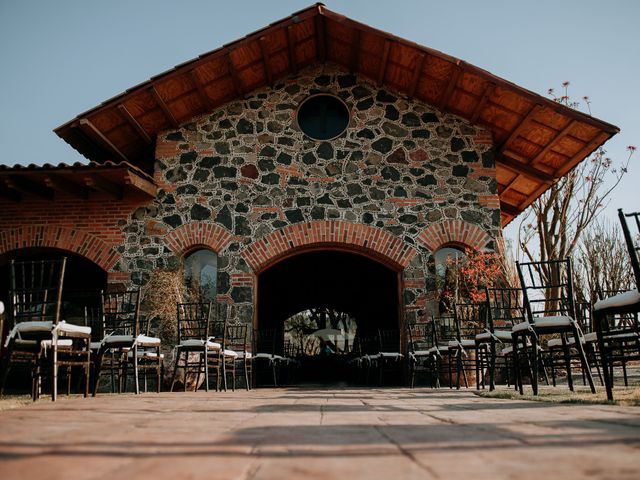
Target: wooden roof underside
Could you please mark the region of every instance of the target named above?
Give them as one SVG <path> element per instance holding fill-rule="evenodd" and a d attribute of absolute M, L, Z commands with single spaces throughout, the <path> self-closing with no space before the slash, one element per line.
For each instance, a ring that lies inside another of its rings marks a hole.
<path fill-rule="evenodd" d="M 105 194 L 114 199 L 121 200 L 127 197 L 154 198 L 157 192 L 157 188 L 151 177 L 135 167 L 125 162 L 115 163 L 108 161 L 98 164 L 92 162 L 88 165 L 77 163 L 73 165 L 62 164 L 54 165 L 46 164 L 41 166 L 33 164 L 26 166 L 16 166 L 12 167 L 0 166 L 0 202 L 5 201 L 19 202 L 31 198 L 39 198 L 43 200 L 52 201 L 57 199 L 59 193 L 74 197 L 78 200 L 87 200 L 91 198 L 97 193 Z"/>
<path fill-rule="evenodd" d="M 56 129 L 56 133 L 86 157 L 97 162 L 110 160 L 131 162 L 150 172 L 153 163 L 155 138 L 160 132 L 177 127 L 193 118 L 277 81 L 315 63 L 331 62 L 384 87 L 459 116 L 491 131 L 496 149 L 497 179 L 502 211 L 502 224 L 506 225 L 560 178 L 598 147 L 619 131 L 617 127 L 561 105 L 460 60 L 372 28 L 330 11 L 321 4 L 317 4 L 254 33 L 167 71 L 82 114 Z"/>

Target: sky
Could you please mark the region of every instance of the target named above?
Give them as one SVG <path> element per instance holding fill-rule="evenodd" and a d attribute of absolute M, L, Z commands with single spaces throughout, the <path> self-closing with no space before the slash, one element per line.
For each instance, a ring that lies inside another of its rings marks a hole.
<path fill-rule="evenodd" d="M 0 0 L 0 164 L 34 164 L 87 161 L 53 133 L 53 129 L 84 111 L 165 70 L 239 38 L 312 4 L 312 0 L 243 0 L 230 1 L 178 0 L 108 0 Z M 636 0 L 485 0 L 449 1 L 415 0 L 325 0 L 327 8 L 371 26 L 459 58 L 544 96 L 550 87 L 560 90 L 563 81 L 570 81 L 569 95 L 578 99 L 589 95 L 593 115 L 621 128 L 621 133 L 605 144 L 609 156 L 619 164 L 627 159 L 627 145 L 640 145 L 640 65 L 638 53 L 640 46 L 640 2 Z M 635 210 L 640 207 L 636 191 L 640 185 L 640 153 L 636 155 L 604 214 L 615 220 L 615 209 Z M 515 235 L 517 220 L 507 230 L 507 237 Z"/>

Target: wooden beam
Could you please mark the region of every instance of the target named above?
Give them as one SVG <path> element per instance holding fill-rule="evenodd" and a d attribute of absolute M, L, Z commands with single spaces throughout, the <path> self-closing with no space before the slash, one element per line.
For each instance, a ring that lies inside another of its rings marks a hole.
<path fill-rule="evenodd" d="M 89 196 L 89 189 L 85 186 L 70 180 L 60 175 L 52 174 L 48 174 L 44 176 L 45 185 L 53 190 L 71 195 L 82 199 L 87 200 Z"/>
<path fill-rule="evenodd" d="M 563 165 L 558 171 L 558 176 L 563 176 L 576 166 L 580 161 L 590 155 L 596 148 L 607 140 L 611 136 L 605 132 L 601 132 L 595 137 L 590 141 L 578 152 L 570 159 L 566 162 Z"/>
<path fill-rule="evenodd" d="M 549 152 L 558 141 L 562 139 L 575 124 L 577 120 L 571 120 L 568 125 L 561 130 L 532 160 L 530 163 L 533 165 L 537 163 L 545 154 Z"/>
<path fill-rule="evenodd" d="M 150 91 L 156 102 L 163 112 L 171 125 L 176 129 L 179 125 L 176 119 L 173 114 L 170 110 L 165 102 L 160 95 L 156 88 L 153 85 L 150 87 Z"/>
<path fill-rule="evenodd" d="M 449 102 L 454 92 L 460 76 L 463 72 L 463 67 L 457 64 L 456 63 L 455 69 L 449 82 L 441 98 L 439 103 L 439 107 L 441 110 L 445 108 Z"/>
<path fill-rule="evenodd" d="M 93 141 L 101 147 L 117 157 L 121 160 L 128 162 L 128 158 L 100 131 L 87 119 L 80 119 L 78 124 L 80 129 L 89 139 Z"/>
<path fill-rule="evenodd" d="M 511 143 L 519 136 L 522 131 L 533 118 L 543 107 L 539 104 L 534 104 L 516 127 L 512 131 L 509 136 L 497 149 L 498 152 L 502 152 L 511 146 Z"/>
<path fill-rule="evenodd" d="M 481 97 L 472 114 L 470 118 L 470 123 L 474 124 L 476 123 L 484 108 L 489 99 L 496 87 L 496 84 L 492 82 L 488 82 L 484 89 Z"/>
<path fill-rule="evenodd" d="M 151 182 L 145 179 L 140 177 L 134 173 L 129 171 L 125 175 L 125 184 L 137 190 L 142 192 L 152 198 L 155 198 L 157 194 L 157 186 Z"/>
<path fill-rule="evenodd" d="M 379 67 L 377 79 L 377 84 L 379 88 L 383 84 L 385 76 L 386 76 L 386 72 L 388 61 L 391 45 L 391 40 L 387 38 L 384 40 L 384 44 L 381 61 Z"/>
<path fill-rule="evenodd" d="M 39 197 L 46 200 L 53 200 L 54 196 L 54 191 L 50 188 L 37 182 L 22 175 L 11 175 L 4 178 L 4 183 L 7 188 L 23 194 L 32 195 Z"/>
<path fill-rule="evenodd" d="M 95 190 L 105 193 L 114 197 L 120 200 L 123 198 L 123 188 L 119 185 L 103 177 L 98 174 L 94 173 L 95 174 L 89 174 L 84 177 L 85 184 L 89 187 Z"/>
<path fill-rule="evenodd" d="M 549 185 L 553 184 L 556 180 L 554 176 L 514 159 L 508 155 L 511 152 L 506 152 L 498 157 L 498 164 L 506 168 L 514 173 L 523 175 L 533 180 L 541 182 Z"/>
<path fill-rule="evenodd" d="M 502 200 L 500 200 L 500 208 L 502 212 L 506 213 L 506 214 L 514 217 L 520 214 L 523 210 L 522 210 L 518 207 L 508 203 Z"/>
<path fill-rule="evenodd" d="M 321 13 L 315 17 L 316 41 L 316 47 L 317 57 L 320 63 L 324 63 L 326 60 L 326 29 L 325 18 Z"/>
<path fill-rule="evenodd" d="M 152 142 L 150 137 L 142 127 L 123 104 L 118 104 L 117 108 L 120 113 L 136 132 L 144 141 L 147 144 L 151 144 Z"/>
<path fill-rule="evenodd" d="M 354 28 L 353 32 L 353 36 L 351 44 L 350 60 L 349 69 L 352 74 L 358 71 L 358 67 L 360 54 L 361 44 L 361 32 L 358 28 Z"/>
<path fill-rule="evenodd" d="M 426 56 L 424 53 L 420 53 L 416 61 L 416 66 L 414 70 L 411 82 L 409 86 L 408 93 L 408 98 L 413 98 L 418 87 Z"/>
<path fill-rule="evenodd" d="M 271 68 L 269 61 L 269 54 L 267 50 L 266 37 L 259 37 L 259 44 L 263 61 L 265 74 L 268 83 L 271 87 L 273 84 L 273 76 Z"/>
<path fill-rule="evenodd" d="M 197 91 L 200 98 L 203 103 L 208 111 L 214 110 L 214 106 L 210 98 L 207 94 L 202 84 L 199 80 L 194 70 L 190 70 L 188 73 L 189 78 Z"/>
<path fill-rule="evenodd" d="M 287 28 L 287 43 L 289 64 L 291 69 L 292 73 L 297 73 L 298 67 L 297 68 L 296 46 L 296 42 L 294 36 L 293 30 L 293 26 L 289 25 Z"/>
<path fill-rule="evenodd" d="M 231 77 L 233 86 L 236 91 L 237 95 L 243 96 L 244 94 L 240 81 L 237 70 L 233 62 L 231 55 L 231 50 L 227 55 L 227 62 L 229 73 Z"/>

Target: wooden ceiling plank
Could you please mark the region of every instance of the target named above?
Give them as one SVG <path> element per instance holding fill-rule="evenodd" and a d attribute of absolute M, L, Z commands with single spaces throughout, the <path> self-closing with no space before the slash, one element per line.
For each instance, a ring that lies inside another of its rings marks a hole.
<path fill-rule="evenodd" d="M 207 110 L 207 111 L 212 111 L 215 107 L 209 96 L 207 95 L 203 85 L 198 78 L 194 70 L 190 70 L 188 73 L 189 78 L 197 91 L 199 96 L 201 100 L 204 104 Z"/>
<path fill-rule="evenodd" d="M 53 190 L 71 195 L 82 199 L 87 200 L 89 196 L 89 189 L 85 186 L 70 180 L 60 175 L 50 174 L 44 176 L 45 184 Z"/>
<path fill-rule="evenodd" d="M 506 154 L 502 154 L 498 160 L 498 164 L 508 169 L 514 173 L 526 176 L 531 179 L 537 181 L 550 185 L 555 182 L 554 176 L 530 166 L 510 157 Z"/>
<path fill-rule="evenodd" d="M 501 200 L 500 203 L 500 210 L 510 216 L 514 217 L 518 215 L 522 210 L 518 207 Z"/>
<path fill-rule="evenodd" d="M 227 61 L 229 73 L 231 77 L 233 86 L 238 96 L 242 97 L 244 94 L 243 90 L 235 64 L 234 65 L 231 55 L 230 51 L 227 56 Z"/>
<path fill-rule="evenodd" d="M 152 143 L 151 139 L 147 133 L 138 122 L 131 114 L 128 110 L 123 104 L 119 104 L 117 107 L 118 110 L 123 117 L 132 127 L 136 132 L 143 140 L 147 145 Z"/>
<path fill-rule="evenodd" d="M 267 83 L 271 86 L 273 85 L 274 79 L 270 64 L 270 58 L 267 49 L 266 41 L 266 37 L 259 37 L 259 43 L 266 79 L 267 77 Z"/>
<path fill-rule="evenodd" d="M 562 176 L 566 174 L 577 164 L 579 160 L 585 158 L 591 154 L 595 149 L 606 141 L 610 136 L 605 132 L 601 132 L 590 141 L 558 170 L 557 175 Z"/>
<path fill-rule="evenodd" d="M 385 79 L 388 62 L 391 45 L 391 40 L 385 37 L 384 43 L 383 52 L 379 68 L 377 79 L 377 85 L 379 88 L 383 84 Z"/>
<path fill-rule="evenodd" d="M 165 116 L 170 123 L 174 128 L 178 128 L 179 124 L 173 114 L 170 110 L 166 103 L 162 98 L 156 88 L 152 85 L 149 89 L 157 104 L 163 112 Z"/>
<path fill-rule="evenodd" d="M 293 30 L 293 26 L 289 25 L 287 28 L 287 44 L 289 63 L 292 73 L 297 73 L 298 69 L 297 65 L 296 48 L 296 42 L 294 36 Z"/>
<path fill-rule="evenodd" d="M 534 165 L 543 158 L 545 154 L 549 152 L 557 142 L 561 140 L 577 122 L 576 120 L 571 120 L 568 125 L 558 132 L 558 134 L 531 160 L 530 164 Z"/>
<path fill-rule="evenodd" d="M 489 99 L 496 87 L 496 83 L 490 82 L 485 87 L 481 97 L 474 110 L 470 118 L 470 123 L 475 124 L 482 112 Z"/>
<path fill-rule="evenodd" d="M 126 172 L 124 179 L 126 185 L 136 189 L 137 190 L 142 192 L 152 198 L 155 198 L 157 194 L 157 186 L 151 182 L 139 176 L 134 173 L 129 171 L 130 172 Z"/>
<path fill-rule="evenodd" d="M 414 70 L 411 82 L 409 86 L 408 93 L 408 98 L 413 98 L 417 90 L 421 76 L 426 56 L 424 53 L 420 53 L 416 60 L 416 66 Z"/>
<path fill-rule="evenodd" d="M 23 175 L 10 175 L 4 179 L 5 186 L 9 189 L 24 194 L 36 196 L 46 200 L 54 200 L 54 191 L 47 186 L 39 183 Z"/>
<path fill-rule="evenodd" d="M 93 124 L 89 119 L 80 119 L 78 123 L 80 129 L 87 137 L 95 142 L 101 147 L 122 160 L 128 162 L 128 158 L 99 130 Z"/>
<path fill-rule="evenodd" d="M 452 75 L 446 89 L 445 89 L 438 105 L 441 110 L 445 109 L 451 98 L 454 92 L 457 85 L 459 79 L 463 72 L 463 67 L 459 64 L 455 66 L 454 72 Z"/>
<path fill-rule="evenodd" d="M 114 197 L 119 200 L 123 200 L 123 188 L 119 185 L 113 182 L 98 174 L 94 173 L 93 174 L 89 174 L 84 177 L 85 185 L 95 190 L 105 193 Z"/>
<path fill-rule="evenodd" d="M 357 28 L 353 28 L 353 36 L 351 44 L 350 61 L 350 67 L 349 65 L 350 73 L 352 74 L 356 73 L 358 70 L 361 46 L 361 31 Z"/>
<path fill-rule="evenodd" d="M 323 63 L 326 61 L 326 52 L 327 48 L 326 43 L 326 21 L 325 17 L 321 13 L 315 17 L 316 41 L 316 47 L 317 57 L 320 62 Z"/>

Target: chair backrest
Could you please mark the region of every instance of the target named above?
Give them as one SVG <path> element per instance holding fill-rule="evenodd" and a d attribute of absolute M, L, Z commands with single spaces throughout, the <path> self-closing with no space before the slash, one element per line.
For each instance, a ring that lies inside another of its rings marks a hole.
<path fill-rule="evenodd" d="M 257 353 L 269 354 L 273 356 L 277 353 L 278 343 L 277 339 L 278 331 L 277 329 L 256 329 L 253 336 L 254 344 L 254 351 Z"/>
<path fill-rule="evenodd" d="M 400 334 L 399 330 L 395 329 L 379 329 L 377 337 L 378 338 L 379 352 L 400 352 Z"/>
<path fill-rule="evenodd" d="M 456 332 L 456 336 L 458 340 L 474 338 L 476 334 L 484 332 L 488 327 L 486 302 L 478 303 L 456 303 L 454 306 L 454 315 Z"/>
<path fill-rule="evenodd" d="M 409 325 L 407 329 L 407 336 L 408 340 L 407 351 L 409 352 L 424 351 L 436 345 L 435 336 L 435 330 L 433 327 L 433 321 L 432 319 L 427 322 L 418 324 Z"/>
<path fill-rule="evenodd" d="M 66 256 L 58 259 L 49 260 L 23 261 L 18 262 L 13 260 L 10 263 L 10 306 L 8 310 L 13 324 L 30 321 L 50 321 L 56 324 L 60 321 L 62 292 L 66 265 Z"/>
<path fill-rule="evenodd" d="M 100 307 L 94 307 L 84 306 L 84 326 L 91 327 L 91 334 L 92 340 L 96 341 L 104 339 L 103 324 L 102 319 L 100 313 Z"/>
<path fill-rule="evenodd" d="M 519 288 L 486 288 L 486 294 L 488 327 L 492 333 L 496 330 L 509 330 L 516 324 L 524 322 L 527 318 L 523 302 L 523 291 Z"/>
<path fill-rule="evenodd" d="M 103 331 L 105 335 L 132 335 L 136 338 L 139 333 L 140 293 L 139 289 L 121 292 L 101 292 L 102 300 L 101 307 L 102 311 Z"/>
<path fill-rule="evenodd" d="M 185 340 L 193 339 L 204 340 L 209 338 L 210 325 L 213 308 L 211 302 L 204 302 L 200 303 L 176 303 L 177 318 L 178 338 L 179 343 Z"/>
<path fill-rule="evenodd" d="M 248 345 L 248 326 L 245 324 L 227 324 L 225 328 L 225 348 L 230 349 L 239 353 L 243 352 L 247 353 L 250 349 Z"/>
<path fill-rule="evenodd" d="M 632 267 L 636 283 L 636 287 L 640 292 L 640 212 L 636 212 L 625 214 L 620 208 L 618 212 L 625 240 L 630 257 Z M 631 222 L 626 222 L 628 217 Z"/>
<path fill-rule="evenodd" d="M 437 345 L 445 344 L 452 340 L 458 340 L 455 318 L 452 316 L 441 316 L 439 317 L 432 317 L 434 336 L 434 340 Z"/>
<path fill-rule="evenodd" d="M 529 321 L 533 322 L 533 318 L 544 316 L 567 316 L 576 319 L 573 290 L 571 260 L 567 258 L 562 260 L 553 260 L 537 262 L 516 263 L 523 293 L 523 302 Z"/>

